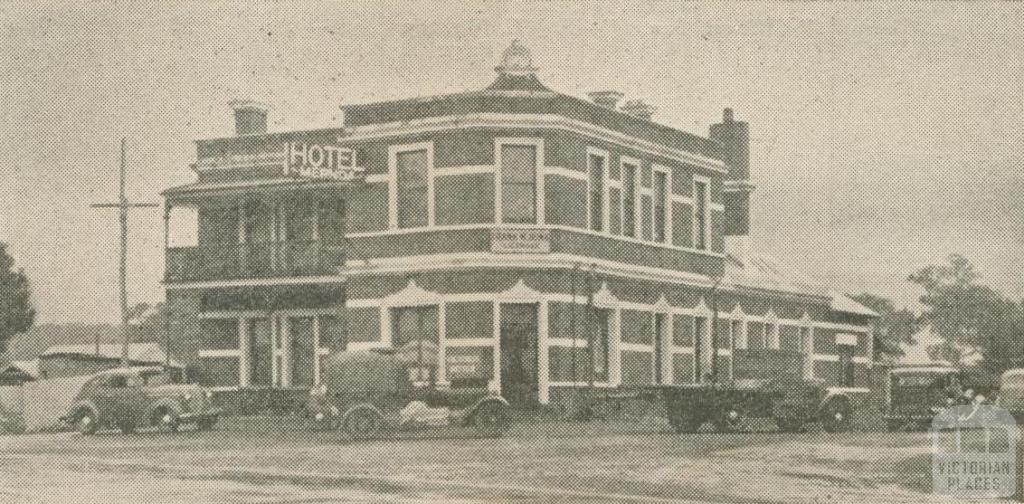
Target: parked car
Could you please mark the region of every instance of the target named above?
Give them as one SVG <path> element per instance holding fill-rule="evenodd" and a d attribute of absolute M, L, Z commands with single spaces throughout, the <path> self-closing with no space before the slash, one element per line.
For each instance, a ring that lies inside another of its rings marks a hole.
<path fill-rule="evenodd" d="M 930 366 L 928 367 L 915 367 L 895 368 L 890 371 L 889 391 L 883 417 L 889 430 L 923 429 L 928 427 L 937 413 L 948 407 L 987 401 L 987 395 L 992 393 L 991 383 L 983 383 L 983 379 L 976 375 L 950 366 Z"/>
<path fill-rule="evenodd" d="M 356 439 L 373 438 L 385 430 L 462 425 L 471 426 L 485 436 L 500 436 L 508 426 L 508 402 L 500 396 L 483 388 L 446 388 L 412 382 L 408 366 L 387 350 L 343 352 L 331 355 L 324 363 L 323 383 L 311 390 L 307 411 L 311 418 L 323 427 L 339 429 Z"/>
<path fill-rule="evenodd" d="M 1000 377 L 999 397 L 998 395 L 997 405 L 1009 411 L 1019 423 L 1024 421 L 1024 368 L 1006 370 Z"/>
<path fill-rule="evenodd" d="M 61 421 L 74 426 L 83 434 L 92 434 L 103 428 L 115 428 L 129 434 L 140 427 L 153 426 L 176 432 L 182 424 L 193 423 L 201 430 L 210 430 L 219 419 L 220 409 L 212 405 L 210 392 L 197 385 L 175 383 L 171 374 L 160 367 L 131 367 L 107 370 L 96 374 L 83 385 L 73 404 Z"/>

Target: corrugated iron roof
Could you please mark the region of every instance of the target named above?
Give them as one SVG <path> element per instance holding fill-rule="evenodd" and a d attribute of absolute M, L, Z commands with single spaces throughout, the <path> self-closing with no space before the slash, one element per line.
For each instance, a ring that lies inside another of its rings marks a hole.
<path fill-rule="evenodd" d="M 750 254 L 745 262 L 731 255 L 726 255 L 725 268 L 725 281 L 736 286 L 810 296 L 821 297 L 830 299 L 830 309 L 839 312 L 874 317 L 878 317 L 877 313 L 844 295 L 829 289 L 802 273 L 786 266 L 774 258 L 764 255 Z"/>
<path fill-rule="evenodd" d="M 58 345 L 52 346 L 42 353 L 41 357 L 64 355 L 96 356 L 101 358 L 118 359 L 122 357 L 123 348 L 122 344 L 102 344 L 98 345 L 82 344 L 73 344 L 71 345 Z M 167 359 L 166 355 L 157 343 L 138 343 L 129 345 L 128 354 L 129 360 L 137 362 L 145 362 L 159 364 L 163 364 Z M 176 366 L 181 366 L 172 359 L 169 364 Z"/>

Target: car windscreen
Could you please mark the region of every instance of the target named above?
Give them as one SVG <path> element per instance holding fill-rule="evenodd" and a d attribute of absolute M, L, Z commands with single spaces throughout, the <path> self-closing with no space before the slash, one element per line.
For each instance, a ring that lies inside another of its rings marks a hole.
<path fill-rule="evenodd" d="M 906 387 L 917 387 L 940 386 L 943 379 L 946 375 L 942 374 L 915 374 L 907 373 L 905 374 L 893 375 L 893 384 Z"/>

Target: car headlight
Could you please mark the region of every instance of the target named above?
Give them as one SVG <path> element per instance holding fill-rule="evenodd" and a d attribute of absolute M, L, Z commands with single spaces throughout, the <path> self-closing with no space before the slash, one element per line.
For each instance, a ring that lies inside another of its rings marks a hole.
<path fill-rule="evenodd" d="M 204 394 L 205 398 L 210 399 L 211 399 L 213 394 L 212 391 L 208 390 L 204 390 Z"/>
<path fill-rule="evenodd" d="M 324 417 L 323 413 L 318 413 L 320 412 L 316 413 L 315 418 L 316 421 L 321 421 L 325 418 Z"/>
<path fill-rule="evenodd" d="M 189 401 L 193 398 L 192 397 L 191 393 L 186 393 L 183 398 L 185 401 Z"/>
<path fill-rule="evenodd" d="M 331 406 L 330 410 L 332 415 L 333 416 L 337 416 L 340 414 L 340 410 L 335 406 Z"/>
<path fill-rule="evenodd" d="M 952 398 L 947 398 L 946 400 L 946 404 L 949 405 L 953 405 L 954 401 Z"/>

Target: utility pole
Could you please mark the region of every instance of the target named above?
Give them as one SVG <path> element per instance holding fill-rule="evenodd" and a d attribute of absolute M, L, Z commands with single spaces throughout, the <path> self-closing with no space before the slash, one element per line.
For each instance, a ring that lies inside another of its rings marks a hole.
<path fill-rule="evenodd" d="M 119 269 L 120 307 L 123 333 L 124 337 L 122 352 L 122 365 L 127 367 L 129 359 L 128 351 L 130 342 L 130 333 L 128 327 L 129 320 L 126 282 L 127 264 L 128 220 L 129 210 L 133 208 L 151 208 L 160 206 L 154 203 L 132 203 L 127 200 L 125 187 L 126 183 L 126 139 L 122 137 L 121 144 L 119 182 L 119 199 L 117 203 L 102 203 L 92 204 L 91 208 L 115 208 L 119 209 L 120 233 L 120 254 Z"/>

